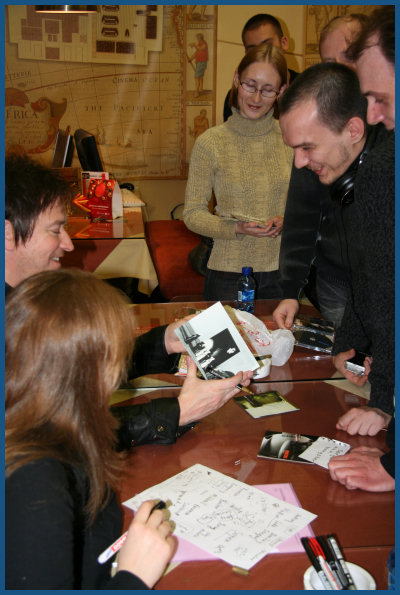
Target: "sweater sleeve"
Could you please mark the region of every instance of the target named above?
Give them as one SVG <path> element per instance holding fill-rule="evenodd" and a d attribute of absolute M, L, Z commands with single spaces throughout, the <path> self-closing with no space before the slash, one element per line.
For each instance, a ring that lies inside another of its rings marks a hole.
<path fill-rule="evenodd" d="M 316 256 L 316 247 L 318 239 L 321 215 L 319 191 L 320 185 L 315 174 L 303 168 L 297 169 L 293 164 L 289 187 L 283 226 L 279 262 L 280 286 L 283 298 L 297 299 L 301 291 L 307 282 L 311 266 Z"/>
<path fill-rule="evenodd" d="M 371 385 L 370 405 L 393 414 L 393 402 L 395 379 L 395 205 L 395 180 L 394 137 L 386 142 L 380 150 L 380 159 L 371 159 L 371 164 L 366 160 L 365 165 L 368 175 L 362 176 L 360 186 L 362 225 L 367 238 L 365 257 L 367 264 L 366 270 L 370 309 L 371 333 L 371 349 L 373 360 L 369 377 Z"/>
<path fill-rule="evenodd" d="M 367 342 L 373 361 L 369 378 L 371 385 L 370 406 L 379 408 L 392 415 L 394 409 L 393 404 L 395 363 L 394 359 L 395 347 L 395 291 L 394 276 L 395 272 L 394 193 L 395 184 L 394 149 L 394 137 L 389 137 L 386 141 L 379 145 L 368 156 L 360 169 L 356 187 L 357 220 L 356 224 L 362 232 L 363 267 L 361 276 L 357 271 L 352 273 L 361 287 L 358 291 L 354 307 L 349 300 L 342 322 L 335 339 L 334 354 L 352 348 L 364 350 Z"/>
<path fill-rule="evenodd" d="M 385 470 L 394 478 L 395 476 L 395 419 L 393 416 L 388 427 L 387 433 L 387 437 L 386 441 L 388 446 L 390 450 L 381 457 L 381 463 Z"/>
<path fill-rule="evenodd" d="M 356 313 L 351 298 L 347 302 L 340 326 L 336 331 L 335 335 L 334 344 L 332 351 L 332 355 L 335 355 L 353 348 L 363 352 L 368 352 L 370 349 L 370 342 L 358 315 Z"/>
<path fill-rule="evenodd" d="M 214 173 L 216 166 L 216 156 L 212 144 L 212 139 L 213 129 L 210 129 L 198 137 L 194 145 L 191 156 L 185 198 L 185 203 L 183 215 L 185 223 L 189 229 L 197 233 L 208 237 L 224 239 L 238 239 L 235 232 L 236 221 L 213 215 L 209 210 L 208 205 L 211 198 L 213 189 Z"/>

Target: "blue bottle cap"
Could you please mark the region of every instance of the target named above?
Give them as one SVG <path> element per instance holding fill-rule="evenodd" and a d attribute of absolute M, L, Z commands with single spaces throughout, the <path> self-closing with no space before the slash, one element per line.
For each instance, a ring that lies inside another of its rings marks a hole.
<path fill-rule="evenodd" d="M 242 267 L 242 274 L 245 275 L 250 275 L 252 271 L 252 268 L 250 267 Z"/>

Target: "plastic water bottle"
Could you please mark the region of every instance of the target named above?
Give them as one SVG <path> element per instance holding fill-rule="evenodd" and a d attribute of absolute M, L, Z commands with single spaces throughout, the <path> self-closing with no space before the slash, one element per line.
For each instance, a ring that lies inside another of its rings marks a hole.
<path fill-rule="evenodd" d="M 251 267 L 242 267 L 242 274 L 237 283 L 237 300 L 236 305 L 237 309 L 242 310 L 253 313 L 255 304 L 255 293 L 256 283 L 254 278 L 252 275 L 252 271 Z"/>

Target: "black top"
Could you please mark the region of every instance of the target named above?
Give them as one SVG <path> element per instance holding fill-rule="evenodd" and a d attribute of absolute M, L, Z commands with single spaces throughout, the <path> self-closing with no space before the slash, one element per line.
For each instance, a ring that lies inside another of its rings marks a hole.
<path fill-rule="evenodd" d="M 280 276 L 279 285 L 284 298 L 297 299 L 307 282 L 312 263 L 314 263 L 317 275 L 337 285 L 348 286 L 350 281 L 349 257 L 343 220 L 352 218 L 355 207 L 353 203 L 342 209 L 338 202 L 332 200 L 330 187 L 321 183 L 317 175 L 305 167 L 298 169 L 293 165 L 290 180 L 282 232 L 279 267 Z M 382 124 L 371 128 L 366 144 L 372 148 L 381 143 L 391 135 Z M 358 156 L 345 173 L 357 170 Z M 357 247 L 358 259 L 360 255 Z"/>
<path fill-rule="evenodd" d="M 348 249 L 350 268 L 351 295 L 347 303 L 342 322 L 336 333 L 333 355 L 352 348 L 372 354 L 373 358 L 369 379 L 371 386 L 370 405 L 379 408 L 392 415 L 394 410 L 395 352 L 395 156 L 394 132 L 387 132 L 368 154 L 357 173 L 354 190 L 354 205 L 352 216 L 347 218 L 343 209 L 343 225 Z"/>
<path fill-rule="evenodd" d="M 282 232 L 279 262 L 279 286 L 284 299 L 298 299 L 301 291 L 306 285 L 311 266 L 314 262 L 317 275 L 345 287 L 348 283 L 347 265 L 343 257 L 343 239 L 336 223 L 339 208 L 331 199 L 329 187 L 321 184 L 317 175 L 311 170 L 304 168 L 298 169 L 293 165 L 289 186 Z"/>
<path fill-rule="evenodd" d="M 369 152 L 355 174 L 354 202 L 348 206 L 342 207 L 331 199 L 329 187 L 320 183 L 317 174 L 305 168 L 297 169 L 293 166 L 283 224 L 279 265 L 280 279 L 279 283 L 283 298 L 297 299 L 307 280 L 311 265 L 314 261 L 317 275 L 339 284 L 352 286 L 351 297 L 348 301 L 341 325 L 336 334 L 333 355 L 351 348 L 372 354 L 374 359 L 369 377 L 371 384 L 370 406 L 377 407 L 388 413 L 393 414 L 394 371 L 394 133 L 386 130 L 382 124 L 371 128 L 367 141 L 370 146 Z"/>
<path fill-rule="evenodd" d="M 97 564 L 97 558 L 121 533 L 121 514 L 114 493 L 104 510 L 98 515 L 93 526 L 88 528 L 84 511 L 87 494 L 86 476 L 79 469 L 52 459 L 42 459 L 21 468 L 6 480 L 6 589 L 110 589 L 148 589 L 140 579 L 128 572 L 120 572 L 110 580 L 110 562 L 104 565 Z M 143 443 L 169 444 L 193 425 L 179 427 L 180 408 L 176 397 L 156 399 L 141 405 L 113 407 L 112 412 L 121 422 L 118 435 L 120 449 Z M 164 343 L 165 326 L 156 328 L 137 339 L 131 366 L 131 375 L 140 375 L 152 372 L 167 372 L 176 369 L 177 354 L 167 355 Z"/>
<path fill-rule="evenodd" d="M 6 520 L 5 525 L 6 542 L 5 553 L 5 588 L 16 590 L 90 590 L 149 589 L 138 577 L 129 572 L 118 572 L 114 579 L 110 577 L 112 559 L 101 566 L 96 558 L 120 536 L 122 523 L 121 513 L 114 492 L 105 508 L 97 517 L 93 525 L 88 528 L 84 507 L 87 500 L 87 486 L 85 475 L 75 467 L 63 464 L 55 459 L 42 459 L 22 467 L 6 480 L 5 491 Z"/>

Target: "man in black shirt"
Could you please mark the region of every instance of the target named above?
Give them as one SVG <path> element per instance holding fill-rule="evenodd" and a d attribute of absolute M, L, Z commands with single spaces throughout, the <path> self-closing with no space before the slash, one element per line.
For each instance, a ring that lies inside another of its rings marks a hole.
<path fill-rule="evenodd" d="M 333 350 L 335 365 L 353 384 L 364 385 L 368 377 L 371 383 L 370 406 L 363 422 L 360 408 L 357 412 L 358 424 L 352 423 L 352 433 L 374 434 L 388 424 L 393 412 L 394 366 L 394 286 L 393 282 L 394 260 L 394 169 L 393 134 L 382 127 L 373 127 L 367 133 L 366 120 L 367 103 L 361 92 L 357 75 L 346 66 L 336 63 L 316 64 L 301 74 L 282 97 L 280 123 L 285 143 L 294 148 L 294 166 L 314 181 L 329 188 L 334 207 L 333 215 L 339 231 L 340 243 L 336 248 L 348 272 L 351 288 L 344 315 L 336 334 Z M 297 278 L 302 267 L 310 266 L 310 253 L 317 243 L 329 245 L 329 237 L 321 231 L 319 239 L 314 214 L 320 210 L 318 194 L 309 197 L 304 193 L 293 193 L 293 201 L 288 199 L 284 221 L 280 262 L 280 271 L 283 288 Z M 291 328 L 297 301 L 285 299 L 276 309 L 274 317 L 280 327 Z M 344 369 L 344 362 L 355 355 L 355 349 L 373 356 L 373 364 L 365 359 L 366 374 L 360 377 Z M 332 254 L 326 249 L 318 252 L 317 268 L 329 278 L 329 262 L 327 257 L 322 264 L 322 256 Z"/>
<path fill-rule="evenodd" d="M 367 107 L 366 101 L 361 92 L 357 76 L 346 66 L 332 63 L 313 66 L 299 76 L 282 98 L 280 124 L 285 142 L 295 150 L 294 164 L 313 182 L 328 187 L 336 206 L 336 219 L 340 230 L 342 256 L 349 273 L 351 290 L 342 322 L 337 332 L 333 349 L 335 366 L 353 383 L 363 385 L 368 377 L 371 384 L 370 406 L 351 409 L 338 420 L 337 427 L 348 432 L 373 435 L 389 424 L 388 433 L 391 437 L 393 427 L 394 357 L 394 135 L 381 127 L 373 127 L 368 134 L 365 123 Z M 282 242 L 281 267 L 284 279 L 291 280 L 292 276 L 286 272 L 299 269 L 297 264 L 309 260 L 310 232 L 315 233 L 315 222 L 309 222 L 310 214 L 302 194 L 287 204 Z M 352 480 L 345 484 L 350 488 L 360 487 L 377 491 L 394 489 L 394 480 L 384 463 L 386 455 L 379 454 L 375 459 L 383 477 L 370 485 Z M 358 377 L 344 369 L 344 362 L 355 354 L 354 349 L 371 353 L 373 361 L 365 359 L 366 375 Z M 275 313 L 275 318 L 283 327 L 292 326 L 293 312 L 284 301 Z M 372 118 L 370 109 L 367 117 L 371 124 L 382 120 L 388 129 L 394 118 L 394 107 L 386 106 L 379 115 Z M 373 95 L 373 81 L 370 88 L 363 87 L 364 95 Z M 386 87 L 389 98 L 394 87 L 388 79 Z M 356 452 L 348 456 L 365 458 L 366 454 Z M 311 235 L 311 243 L 317 244 L 318 235 Z"/>

